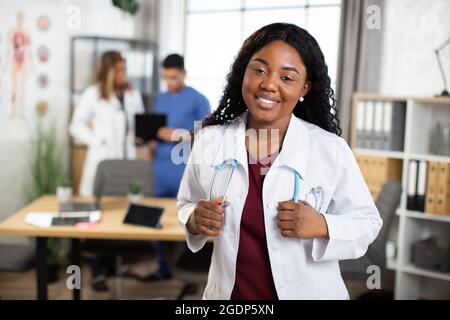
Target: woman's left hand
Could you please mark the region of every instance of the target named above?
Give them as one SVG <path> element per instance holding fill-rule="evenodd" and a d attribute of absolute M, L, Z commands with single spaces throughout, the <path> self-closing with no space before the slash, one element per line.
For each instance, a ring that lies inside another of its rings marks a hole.
<path fill-rule="evenodd" d="M 278 226 L 281 230 L 281 234 L 286 237 L 308 239 L 319 237 L 328 238 L 328 227 L 324 216 L 313 208 L 310 204 L 305 201 L 299 200 L 298 204 L 292 200 L 279 202 L 277 218 Z"/>

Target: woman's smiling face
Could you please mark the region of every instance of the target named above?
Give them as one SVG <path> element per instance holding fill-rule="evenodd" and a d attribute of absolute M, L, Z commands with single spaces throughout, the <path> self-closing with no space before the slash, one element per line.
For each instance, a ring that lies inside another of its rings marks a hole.
<path fill-rule="evenodd" d="M 307 80 L 306 68 L 301 58 L 296 49 L 280 39 L 268 44 L 255 53 L 251 58 L 247 66 L 243 80 L 242 91 L 242 95 L 250 114 L 253 119 L 259 123 L 269 125 L 290 116 L 300 97 L 306 95 L 310 88 L 310 84 Z"/>

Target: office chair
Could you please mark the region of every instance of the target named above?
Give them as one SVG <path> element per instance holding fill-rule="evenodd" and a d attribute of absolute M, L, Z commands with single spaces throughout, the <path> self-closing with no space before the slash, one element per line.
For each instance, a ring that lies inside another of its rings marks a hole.
<path fill-rule="evenodd" d="M 30 270 L 34 266 L 35 258 L 35 246 L 31 244 L 10 243 L 12 244 L 4 243 L 6 244 L 0 244 L 0 272 L 24 272 Z M 2 298 L 0 295 L 0 301 Z"/>
<path fill-rule="evenodd" d="M 151 162 L 142 160 L 104 160 L 98 165 L 94 183 L 94 194 L 97 199 L 99 199 L 103 196 L 126 196 L 129 191 L 129 186 L 132 181 L 139 181 L 142 186 L 142 192 L 144 196 L 152 196 L 154 192 L 153 179 L 153 174 L 151 168 Z"/>
<path fill-rule="evenodd" d="M 5 243 L 6 244 L 0 244 L 0 272 L 24 272 L 30 270 L 34 266 L 35 256 L 35 246 L 31 244 L 25 244 L 13 243 L 9 244 Z"/>
<path fill-rule="evenodd" d="M 371 265 L 376 265 L 380 267 L 382 275 L 386 269 L 386 255 L 385 250 L 390 228 L 394 219 L 396 210 L 399 206 L 402 189 L 400 182 L 394 180 L 390 180 L 384 184 L 378 197 L 375 204 L 383 221 L 383 225 L 376 240 L 370 245 L 365 255 L 359 259 L 351 260 L 343 260 L 339 261 L 342 276 L 344 280 L 353 280 L 366 281 L 368 276 L 367 271 L 367 267 Z"/>
<path fill-rule="evenodd" d="M 98 165 L 94 183 L 94 195 L 99 203 L 102 196 L 126 196 L 129 191 L 129 186 L 132 181 L 139 181 L 142 186 L 142 192 L 144 196 L 152 196 L 154 191 L 153 184 L 153 177 L 150 161 L 136 160 L 104 160 Z M 85 240 L 82 244 L 82 249 L 88 252 L 95 253 L 107 256 L 113 256 L 115 259 L 115 284 L 114 295 L 116 299 L 122 298 L 123 280 L 125 273 L 131 277 L 139 279 L 139 276 L 126 271 L 122 264 L 124 254 L 130 255 L 151 252 L 153 248 L 150 241 L 124 240 Z"/>

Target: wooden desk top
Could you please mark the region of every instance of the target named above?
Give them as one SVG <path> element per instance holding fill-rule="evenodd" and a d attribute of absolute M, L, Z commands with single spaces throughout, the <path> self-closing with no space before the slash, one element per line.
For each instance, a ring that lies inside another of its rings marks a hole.
<path fill-rule="evenodd" d="M 153 240 L 172 241 L 185 241 L 185 233 L 178 221 L 176 211 L 176 200 L 168 198 L 144 198 L 143 204 L 158 206 L 165 208 L 163 215 L 161 219 L 162 229 L 157 229 L 123 224 L 122 222 L 126 214 L 128 203 L 126 197 L 105 197 L 101 199 L 100 206 L 102 213 L 101 221 L 95 227 L 86 230 L 78 228 L 74 226 L 54 226 L 47 228 L 39 228 L 26 223 L 24 220 L 26 215 L 31 212 L 56 212 L 58 209 L 58 202 L 56 196 L 52 195 L 47 195 L 39 198 L 6 219 L 0 222 L 0 235 L 44 237 L 82 238 L 101 239 Z M 85 197 L 75 197 L 74 201 L 84 202 L 93 200 L 93 198 Z"/>

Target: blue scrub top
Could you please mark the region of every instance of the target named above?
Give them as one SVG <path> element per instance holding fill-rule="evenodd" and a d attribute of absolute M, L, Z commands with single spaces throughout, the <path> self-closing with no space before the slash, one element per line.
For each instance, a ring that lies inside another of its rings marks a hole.
<path fill-rule="evenodd" d="M 194 122 L 203 120 L 210 112 L 210 106 L 206 97 L 192 87 L 186 86 L 175 94 L 168 92 L 163 93 L 156 97 L 155 102 L 155 112 L 159 113 L 163 113 L 167 115 L 167 121 L 166 126 L 172 128 L 182 128 L 191 131 L 194 127 Z M 154 166 L 155 186 L 156 196 L 162 196 L 175 197 L 179 186 L 184 169 L 184 165 L 175 165 L 171 159 L 171 154 L 172 148 L 177 144 L 158 141 L 153 162 Z"/>

